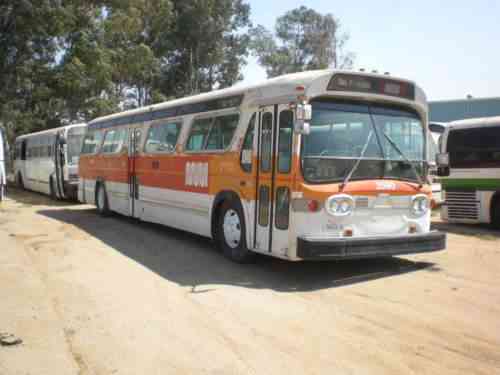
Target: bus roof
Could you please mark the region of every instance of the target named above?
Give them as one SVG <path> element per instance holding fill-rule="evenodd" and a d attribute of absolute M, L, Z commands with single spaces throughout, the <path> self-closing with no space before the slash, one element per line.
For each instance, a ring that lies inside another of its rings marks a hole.
<path fill-rule="evenodd" d="M 489 126 L 500 125 L 500 116 L 494 117 L 488 117 L 460 120 L 449 123 L 449 129 L 460 129 L 476 127 Z"/>
<path fill-rule="evenodd" d="M 234 107 L 242 103 L 244 96 L 252 96 L 256 103 L 264 103 L 268 100 L 275 98 L 284 98 L 300 94 L 297 87 L 303 87 L 306 94 L 308 89 L 320 80 L 325 82 L 323 90 L 327 85 L 334 73 L 346 73 L 364 77 L 376 77 L 401 81 L 415 85 L 412 81 L 400 78 L 379 74 L 340 70 L 318 70 L 295 73 L 284 75 L 266 80 L 259 83 L 245 86 L 243 85 L 236 85 L 232 87 L 213 91 L 135 109 L 116 113 L 95 119 L 89 122 L 89 127 L 98 128 L 113 124 L 117 125 L 121 123 L 120 118 L 125 122 L 125 118 L 133 118 L 134 122 L 146 121 L 146 115 L 151 116 L 152 113 L 163 112 L 163 117 L 159 114 L 151 119 L 159 118 L 176 117 L 191 113 L 196 113 L 196 109 L 195 105 L 208 103 L 213 105 L 214 101 L 228 98 L 233 99 L 236 104 L 231 106 Z M 188 106 L 192 106 L 193 110 L 190 113 Z M 178 111 L 167 111 L 174 108 Z"/>
<path fill-rule="evenodd" d="M 59 131 L 73 128 L 78 127 L 85 127 L 88 125 L 85 123 L 76 123 L 78 124 L 73 124 L 55 128 L 53 128 L 37 132 L 25 134 L 15 138 L 18 140 L 28 138 L 35 136 L 44 135 L 49 135 L 55 133 Z"/>

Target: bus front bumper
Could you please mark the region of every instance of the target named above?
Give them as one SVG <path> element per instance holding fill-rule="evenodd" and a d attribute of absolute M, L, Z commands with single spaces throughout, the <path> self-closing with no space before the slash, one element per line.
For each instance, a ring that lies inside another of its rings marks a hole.
<path fill-rule="evenodd" d="M 335 238 L 299 237 L 297 243 L 297 256 L 304 260 L 330 260 L 353 259 L 382 257 L 422 253 L 442 250 L 446 248 L 446 234 L 438 231 L 434 231 L 424 234 L 415 234 L 395 237 L 383 236 L 359 238 Z"/>

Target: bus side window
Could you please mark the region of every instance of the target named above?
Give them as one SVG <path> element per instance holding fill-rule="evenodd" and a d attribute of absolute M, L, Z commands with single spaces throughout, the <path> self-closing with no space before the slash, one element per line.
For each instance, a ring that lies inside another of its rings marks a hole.
<path fill-rule="evenodd" d="M 204 118 L 202 119 L 195 119 L 192 124 L 188 140 L 186 146 L 186 151 L 199 151 L 203 150 L 214 118 Z"/>
<path fill-rule="evenodd" d="M 232 114 L 230 115 L 225 115 L 216 117 L 208 136 L 207 144 L 205 149 L 210 150 L 226 150 L 230 146 L 233 136 L 238 124 L 239 118 L 239 114 Z"/>
<path fill-rule="evenodd" d="M 102 153 L 112 153 L 114 149 L 115 141 L 115 136 L 117 132 L 116 130 L 109 130 L 105 133 L 104 140 L 102 147 Z"/>
<path fill-rule="evenodd" d="M 280 113 L 279 126 L 278 154 L 278 173 L 289 173 L 291 168 L 292 147 L 293 135 L 293 112 L 289 110 L 285 110 Z"/>
<path fill-rule="evenodd" d="M 253 159 L 252 154 L 253 144 L 255 129 L 256 113 L 254 113 L 251 118 L 243 142 L 240 157 L 240 163 L 241 167 L 245 172 L 250 173 L 252 170 L 252 163 Z"/>
<path fill-rule="evenodd" d="M 146 153 L 169 153 L 174 152 L 177 141 L 181 128 L 181 123 L 166 123 L 164 124 L 156 124 L 151 126 L 148 133 L 144 149 Z"/>
<path fill-rule="evenodd" d="M 102 132 L 98 131 L 91 131 L 93 132 L 88 132 L 85 137 L 82 149 L 82 154 L 93 154 L 98 153 L 102 138 Z"/>

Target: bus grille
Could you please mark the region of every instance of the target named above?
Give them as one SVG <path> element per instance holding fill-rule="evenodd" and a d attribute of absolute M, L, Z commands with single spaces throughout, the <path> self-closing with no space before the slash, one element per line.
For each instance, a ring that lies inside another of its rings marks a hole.
<path fill-rule="evenodd" d="M 369 201 L 368 197 L 357 197 L 355 201 L 355 204 L 356 208 L 368 208 L 369 206 Z"/>
<path fill-rule="evenodd" d="M 451 219 L 456 219 L 479 220 L 479 202 L 476 197 L 476 191 L 446 191 L 445 197 L 448 213 L 448 217 Z"/>

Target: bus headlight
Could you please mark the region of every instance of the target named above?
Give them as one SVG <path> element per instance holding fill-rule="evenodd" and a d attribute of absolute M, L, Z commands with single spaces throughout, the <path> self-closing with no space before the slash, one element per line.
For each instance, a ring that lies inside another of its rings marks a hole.
<path fill-rule="evenodd" d="M 412 199 L 411 208 L 411 213 L 416 216 L 422 216 L 426 214 L 428 212 L 429 208 L 429 200 L 427 196 L 425 195 L 417 195 Z"/>
<path fill-rule="evenodd" d="M 332 196 L 326 200 L 325 205 L 326 210 L 330 215 L 337 216 L 346 216 L 350 215 L 353 211 L 354 207 L 354 201 L 352 197 L 348 195 L 344 194 L 341 194 Z"/>

